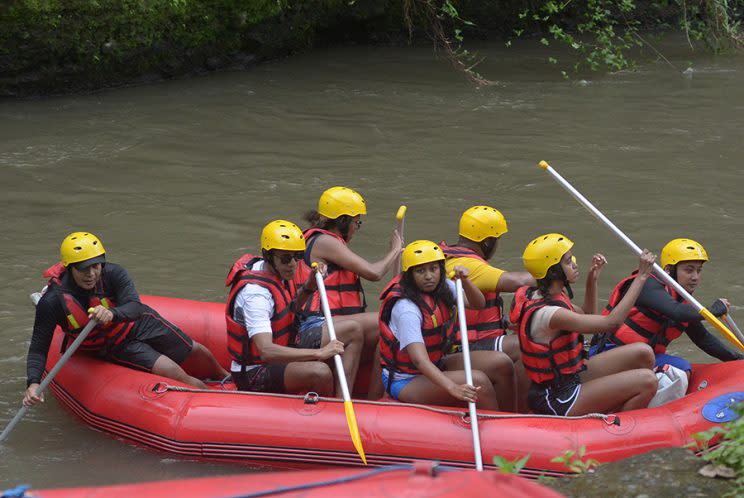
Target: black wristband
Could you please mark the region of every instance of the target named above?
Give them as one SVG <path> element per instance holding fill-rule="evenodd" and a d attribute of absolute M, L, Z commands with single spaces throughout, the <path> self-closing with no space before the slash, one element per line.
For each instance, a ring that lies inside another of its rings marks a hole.
<path fill-rule="evenodd" d="M 727 309 L 725 305 L 721 299 L 717 299 L 711 306 L 709 310 L 714 316 L 719 317 L 723 316 L 727 313 Z"/>

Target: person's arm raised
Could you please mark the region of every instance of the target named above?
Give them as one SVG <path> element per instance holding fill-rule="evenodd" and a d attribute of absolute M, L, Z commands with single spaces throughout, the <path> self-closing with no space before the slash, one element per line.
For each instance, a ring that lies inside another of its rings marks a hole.
<path fill-rule="evenodd" d="M 612 331 L 621 326 L 633 306 L 652 270 L 656 256 L 644 249 L 640 257 L 638 273 L 622 299 L 608 315 L 598 315 L 590 314 L 584 315 L 564 309 L 560 309 L 555 312 L 550 321 L 550 328 L 558 330 L 566 330 L 589 334 L 593 334 Z"/>
<path fill-rule="evenodd" d="M 595 254 L 592 259 L 592 263 L 589 271 L 587 275 L 585 295 L 585 299 L 582 308 L 585 314 L 597 314 L 597 283 L 601 270 L 607 263 L 606 258 L 601 254 Z"/>
<path fill-rule="evenodd" d="M 468 277 L 470 272 L 469 269 L 463 266 L 457 265 L 453 269 L 450 277 L 462 280 L 465 307 L 472 309 L 483 309 L 486 303 L 484 295 Z"/>
<path fill-rule="evenodd" d="M 353 252 L 344 244 L 335 238 L 325 235 L 320 235 L 313 247 L 312 252 L 313 260 L 331 263 L 342 268 L 353 272 L 365 279 L 371 281 L 379 281 L 387 273 L 402 250 L 402 245 L 399 233 L 395 229 L 391 238 L 389 251 L 380 261 L 370 262 Z"/>

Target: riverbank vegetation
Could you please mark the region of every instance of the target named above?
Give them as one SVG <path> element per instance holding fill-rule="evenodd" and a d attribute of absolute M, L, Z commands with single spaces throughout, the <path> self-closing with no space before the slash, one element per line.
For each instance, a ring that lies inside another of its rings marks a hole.
<path fill-rule="evenodd" d="M 340 43 L 384 43 L 433 38 L 458 69 L 479 85 L 488 81 L 473 70 L 478 57 L 467 51 L 464 42 L 471 39 L 498 38 L 507 42 L 523 38 L 537 38 L 546 46 L 557 43 L 568 45 L 578 56 L 568 64 L 546 54 L 546 60 L 565 74 L 578 70 L 615 71 L 633 66 L 629 51 L 641 45 L 653 49 L 645 30 L 678 30 L 684 33 L 690 49 L 719 52 L 744 48 L 744 39 L 740 23 L 744 13 L 744 0 L 589 0 L 580 3 L 567 0 L 507 0 L 488 2 L 471 0 L 9 0 L 0 9 L 0 95 L 22 95 L 80 91 L 230 67 L 244 67 L 259 60 L 284 56 L 313 46 Z"/>

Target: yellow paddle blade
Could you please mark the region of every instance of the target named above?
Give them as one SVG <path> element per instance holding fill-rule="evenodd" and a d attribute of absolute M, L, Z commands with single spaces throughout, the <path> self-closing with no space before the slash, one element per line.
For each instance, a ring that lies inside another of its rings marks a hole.
<path fill-rule="evenodd" d="M 396 215 L 396 219 L 400 221 L 401 220 L 405 217 L 405 215 L 407 208 L 405 205 L 401 205 L 398 210 Z"/>
<path fill-rule="evenodd" d="M 699 312 L 705 319 L 707 321 L 723 334 L 724 337 L 740 349 L 744 351 L 744 346 L 724 324 L 707 309 L 703 307 Z"/>
<path fill-rule="evenodd" d="M 346 418 L 353 444 L 365 465 L 367 465 L 366 458 L 360 437 L 356 418 L 351 400 L 346 400 L 344 403 Z"/>

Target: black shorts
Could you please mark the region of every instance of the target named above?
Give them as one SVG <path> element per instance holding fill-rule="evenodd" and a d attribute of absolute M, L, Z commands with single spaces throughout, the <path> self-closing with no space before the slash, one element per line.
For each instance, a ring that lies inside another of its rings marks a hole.
<path fill-rule="evenodd" d="M 322 341 L 323 325 L 321 324 L 299 333 L 296 347 L 303 349 L 319 349 Z"/>
<path fill-rule="evenodd" d="M 177 327 L 165 319 L 156 312 L 150 309 L 137 321 L 127 337 L 122 343 L 103 353 L 102 356 L 109 361 L 139 370 L 151 371 L 159 356 L 164 355 L 180 365 L 191 353 L 194 341 Z"/>
<path fill-rule="evenodd" d="M 285 393 L 284 374 L 286 368 L 286 364 L 266 364 L 255 366 L 243 373 L 239 372 L 232 372 L 231 374 L 238 390 L 245 391 L 251 391 L 273 393 Z"/>
<path fill-rule="evenodd" d="M 506 336 L 502 334 L 502 336 L 486 338 L 473 342 L 469 342 L 469 349 L 472 351 L 494 351 L 503 352 L 503 341 Z M 463 352 L 461 346 L 459 343 L 453 345 L 452 352 L 457 353 Z"/>
<path fill-rule="evenodd" d="M 534 413 L 543 414 L 565 416 L 569 414 L 580 394 L 581 388 L 581 382 L 578 373 L 569 376 L 563 377 L 560 382 L 551 382 L 540 384 L 533 383 L 530 388 L 528 395 L 528 406 Z"/>

